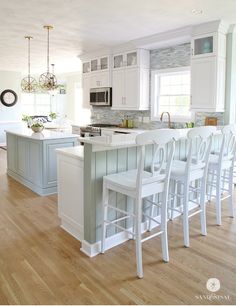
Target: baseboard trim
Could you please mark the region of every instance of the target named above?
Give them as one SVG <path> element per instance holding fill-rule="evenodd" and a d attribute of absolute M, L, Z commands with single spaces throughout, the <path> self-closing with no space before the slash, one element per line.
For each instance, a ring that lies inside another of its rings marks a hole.
<path fill-rule="evenodd" d="M 83 226 L 79 224 L 72 219 L 62 213 L 60 214 L 61 222 L 61 228 L 66 231 L 78 240 L 81 241 L 84 239 L 84 235 Z"/>
<path fill-rule="evenodd" d="M 120 232 L 116 234 L 106 238 L 106 250 L 110 249 L 114 247 L 131 239 L 132 239 L 130 234 L 126 232 Z M 85 254 L 90 257 L 93 257 L 97 255 L 101 252 L 101 241 L 91 244 L 85 240 L 82 240 L 82 246 L 80 250 Z M 148 227 L 148 222 L 143 222 L 141 226 L 141 229 L 142 233 L 146 232 Z M 160 221 L 160 216 L 158 216 L 155 218 L 159 223 Z M 132 228 L 127 229 L 132 231 Z M 152 228 L 157 227 L 156 225 Z"/>

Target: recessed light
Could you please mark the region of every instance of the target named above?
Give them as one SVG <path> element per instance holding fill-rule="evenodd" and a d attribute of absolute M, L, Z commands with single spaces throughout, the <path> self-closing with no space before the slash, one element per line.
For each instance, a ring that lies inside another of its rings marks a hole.
<path fill-rule="evenodd" d="M 192 11 L 192 14 L 196 15 L 199 15 L 203 13 L 203 10 L 199 9 L 192 9 L 191 13 Z"/>

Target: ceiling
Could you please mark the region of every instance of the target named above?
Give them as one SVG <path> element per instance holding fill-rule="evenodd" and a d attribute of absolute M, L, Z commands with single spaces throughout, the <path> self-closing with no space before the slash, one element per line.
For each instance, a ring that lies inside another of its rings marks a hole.
<path fill-rule="evenodd" d="M 1 22 L 0 33 L 0 70 L 10 70 L 26 72 L 27 64 L 27 43 L 24 39 L 24 35 L 31 35 L 35 38 L 32 42 L 32 69 L 34 73 L 43 72 L 46 68 L 46 32 L 43 28 L 43 24 L 51 24 L 55 27 L 51 34 L 51 63 L 55 63 L 55 73 L 61 72 L 78 71 L 80 67 L 80 62 L 77 55 L 83 53 L 124 43 L 134 39 L 190 25 L 219 19 L 223 19 L 231 24 L 236 22 L 236 0 L 112 0 L 0 0 L 0 18 Z M 204 12 L 199 15 L 194 15 L 191 9 L 200 9 Z"/>

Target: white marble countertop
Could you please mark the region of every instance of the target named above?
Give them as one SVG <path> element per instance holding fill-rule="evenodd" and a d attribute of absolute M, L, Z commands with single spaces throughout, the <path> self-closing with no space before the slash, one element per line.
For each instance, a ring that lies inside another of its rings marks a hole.
<path fill-rule="evenodd" d="M 10 128 L 5 130 L 6 133 L 8 133 L 23 137 L 28 138 L 35 140 L 41 140 L 39 141 L 54 139 L 73 138 L 78 138 L 78 136 L 79 135 L 66 132 L 63 132 L 53 131 L 45 129 L 40 133 L 34 133 L 31 129 L 24 126 L 20 126 L 22 127 L 14 128 Z"/>
<path fill-rule="evenodd" d="M 56 149 L 56 152 L 59 154 L 65 155 L 70 157 L 77 158 L 81 160 L 84 160 L 84 146 L 80 145 L 81 146 L 77 146 L 65 148 Z"/>
<path fill-rule="evenodd" d="M 130 134 L 118 134 L 106 136 L 102 136 L 90 137 L 79 138 L 81 142 L 91 144 L 93 145 L 93 151 L 100 151 L 130 147 L 136 146 L 135 137 L 136 139 L 137 133 L 132 133 Z M 185 139 L 187 136 L 187 134 L 190 129 L 186 128 L 182 129 L 176 129 L 177 132 L 178 130 L 179 135 L 179 139 Z M 218 129 L 215 134 L 219 134 L 222 132 Z M 149 130 L 144 130 L 147 131 Z"/>

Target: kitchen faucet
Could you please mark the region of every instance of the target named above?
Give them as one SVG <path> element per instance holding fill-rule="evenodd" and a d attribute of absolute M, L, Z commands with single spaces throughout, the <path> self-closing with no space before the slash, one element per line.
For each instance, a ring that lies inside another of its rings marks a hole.
<path fill-rule="evenodd" d="M 166 114 L 168 115 L 168 128 L 171 128 L 170 114 L 169 112 L 162 112 L 161 116 L 160 117 L 160 121 L 163 122 L 163 115 Z"/>

